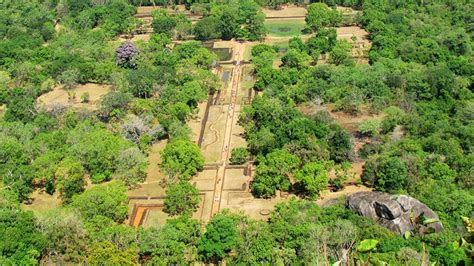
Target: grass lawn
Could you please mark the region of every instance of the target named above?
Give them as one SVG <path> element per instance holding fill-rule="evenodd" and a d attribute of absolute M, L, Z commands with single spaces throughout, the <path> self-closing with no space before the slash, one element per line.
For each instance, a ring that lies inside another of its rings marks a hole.
<path fill-rule="evenodd" d="M 267 29 L 270 36 L 287 37 L 302 35 L 302 30 L 304 29 L 305 25 L 305 21 L 303 20 L 282 20 L 278 21 L 265 21 L 265 25 Z"/>
<path fill-rule="evenodd" d="M 143 225 L 144 228 L 156 227 L 160 227 L 167 223 L 166 222 L 166 221 L 169 217 L 170 216 L 161 210 L 151 209 L 153 210 L 149 210 L 148 215 Z"/>
<path fill-rule="evenodd" d="M 251 51 L 254 45 L 257 45 L 255 44 L 247 44 L 245 47 L 243 58 L 246 62 L 247 61 L 251 60 Z"/>
<path fill-rule="evenodd" d="M 248 66 L 245 66 L 243 69 L 242 73 L 241 82 L 241 90 L 245 91 L 246 90 L 253 88 L 254 84 L 255 84 L 255 80 L 252 74 L 254 69 Z"/>

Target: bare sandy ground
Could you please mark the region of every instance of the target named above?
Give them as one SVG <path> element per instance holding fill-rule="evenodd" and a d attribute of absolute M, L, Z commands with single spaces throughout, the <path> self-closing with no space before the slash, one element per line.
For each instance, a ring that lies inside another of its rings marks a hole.
<path fill-rule="evenodd" d="M 112 86 L 108 85 L 103 85 L 91 83 L 85 83 L 77 86 L 71 90 L 75 95 L 75 99 L 69 100 L 68 92 L 60 86 L 55 87 L 52 91 L 42 95 L 36 100 L 39 105 L 47 108 L 55 104 L 63 105 L 78 108 L 85 108 L 91 110 L 95 110 L 100 99 L 100 97 L 104 95 L 112 90 Z M 85 94 L 85 93 L 89 93 L 90 99 L 89 103 L 81 103 L 81 96 Z"/>
<path fill-rule="evenodd" d="M 377 119 L 382 120 L 385 114 L 382 112 L 378 114 L 371 114 L 369 111 L 367 106 L 363 106 L 361 109 L 361 113 L 355 116 L 341 111 L 334 111 L 335 107 L 334 104 L 327 104 L 327 108 L 332 118 L 345 129 L 352 134 L 358 131 L 358 126 L 363 122 L 369 119 Z"/>
<path fill-rule="evenodd" d="M 354 36 L 357 38 L 355 42 L 363 42 L 367 44 L 371 43 L 370 42 L 368 38 L 369 34 L 369 33 L 362 28 L 357 26 L 349 26 L 345 27 L 338 27 L 336 28 L 337 36 L 338 39 L 345 39 L 351 42 L 351 38 Z"/>
<path fill-rule="evenodd" d="M 322 193 L 322 194 L 321 198 L 316 201 L 317 205 L 324 206 L 333 201 L 342 197 L 347 196 L 353 194 L 357 192 L 366 191 L 372 191 L 373 189 L 367 187 L 362 185 L 357 185 L 359 186 L 353 185 L 347 185 L 349 186 L 345 186 L 342 190 L 335 192 L 331 192 L 328 190 Z"/>
<path fill-rule="evenodd" d="M 264 8 L 263 11 L 267 18 L 276 17 L 282 18 L 287 17 L 291 17 L 300 16 L 304 17 L 306 15 L 307 11 L 305 7 L 300 7 L 292 5 L 288 5 L 290 6 L 284 6 L 280 9 L 272 9 Z"/>
<path fill-rule="evenodd" d="M 203 119 L 207 103 L 208 102 L 202 102 L 198 104 L 198 111 L 194 117 L 190 120 L 189 120 L 187 124 L 190 128 L 191 130 L 191 139 L 194 143 L 198 144 L 199 136 L 200 135 L 202 119 Z"/>
<path fill-rule="evenodd" d="M 59 194 L 58 192 L 51 195 L 48 194 L 44 191 L 36 190 L 30 196 L 33 200 L 31 204 L 28 204 L 22 203 L 21 206 L 22 209 L 31 211 L 36 212 L 42 212 L 58 208 L 61 206 L 61 199 L 59 198 Z"/>

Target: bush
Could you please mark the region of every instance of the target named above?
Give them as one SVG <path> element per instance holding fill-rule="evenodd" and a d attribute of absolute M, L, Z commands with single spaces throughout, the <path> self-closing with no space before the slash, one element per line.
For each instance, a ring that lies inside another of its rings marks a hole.
<path fill-rule="evenodd" d="M 349 134 L 343 129 L 339 125 L 333 126 L 333 131 L 330 135 L 328 141 L 330 153 L 330 159 L 334 160 L 336 163 L 345 161 L 349 161 L 353 158 L 352 143 Z"/>
<path fill-rule="evenodd" d="M 109 180 L 110 174 L 110 172 L 106 172 L 104 173 L 99 173 L 93 174 L 90 178 L 92 183 L 94 184 L 98 184 L 103 182 Z"/>
<path fill-rule="evenodd" d="M 394 192 L 406 188 L 408 181 L 408 170 L 406 164 L 399 157 L 395 157 L 379 156 L 381 157 L 376 157 L 368 161 L 364 167 L 364 172 L 362 176 L 362 180 L 372 185 L 377 189 L 383 191 L 392 191 Z"/>
<path fill-rule="evenodd" d="M 197 39 L 202 40 L 204 40 L 217 39 L 221 37 L 220 25 L 220 21 L 219 18 L 212 16 L 208 16 L 199 20 L 196 24 L 194 30 Z"/>
<path fill-rule="evenodd" d="M 82 94 L 80 98 L 81 99 L 81 103 L 89 103 L 90 101 L 90 96 L 89 92 L 86 92 Z"/>
<path fill-rule="evenodd" d="M 392 131 L 397 125 L 401 125 L 403 122 L 405 115 L 404 111 L 403 111 L 397 107 L 393 106 L 386 108 L 384 111 L 386 114 L 381 124 L 382 131 L 385 133 Z"/>
<path fill-rule="evenodd" d="M 120 117 L 124 110 L 125 110 L 132 99 L 132 95 L 125 93 L 112 91 L 106 94 L 102 97 L 99 109 L 99 114 L 100 118 L 107 121 L 113 117 Z"/>
<path fill-rule="evenodd" d="M 239 165 L 243 164 L 249 159 L 250 153 L 246 148 L 234 148 L 231 153 L 230 162 L 230 164 L 235 165 Z"/>
<path fill-rule="evenodd" d="M 161 153 L 162 158 L 162 162 L 161 166 L 164 171 L 172 178 L 179 178 L 184 180 L 188 180 L 204 167 L 204 158 L 199 147 L 195 144 L 187 140 L 181 139 L 177 139 L 169 143 Z"/>
<path fill-rule="evenodd" d="M 355 175 L 356 174 L 350 171 L 352 165 L 348 162 L 344 162 L 339 165 L 336 166 L 335 170 L 336 174 L 336 178 L 332 179 L 329 180 L 329 183 L 334 191 L 338 191 L 344 188 L 345 182 L 349 179 L 354 177 Z"/>
<path fill-rule="evenodd" d="M 126 187 L 121 181 L 112 181 L 112 182 L 102 185 L 95 186 L 89 189 L 80 195 L 76 195 L 72 198 L 71 207 L 78 211 L 82 216 L 83 219 L 91 219 L 97 216 L 103 216 L 111 219 L 117 222 L 122 222 L 127 217 L 128 209 L 127 202 Z"/>
<path fill-rule="evenodd" d="M 178 181 L 180 182 L 170 184 L 166 192 L 166 197 L 164 201 L 165 206 L 164 211 L 171 215 L 191 214 L 196 210 L 200 201 L 199 190 L 187 181 Z"/>
<path fill-rule="evenodd" d="M 370 120 L 366 120 L 359 125 L 358 130 L 362 135 L 369 136 L 375 136 L 379 133 L 380 129 L 381 123 L 379 120 L 375 119 L 368 119 Z"/>

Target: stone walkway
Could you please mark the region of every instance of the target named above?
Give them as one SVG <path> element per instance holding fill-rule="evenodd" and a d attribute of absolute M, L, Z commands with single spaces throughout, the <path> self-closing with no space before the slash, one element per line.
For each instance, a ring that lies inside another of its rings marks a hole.
<path fill-rule="evenodd" d="M 235 116 L 235 110 L 237 106 L 237 94 L 240 83 L 241 71 L 241 62 L 243 58 L 243 50 L 244 46 L 242 44 L 238 44 L 235 52 L 233 56 L 233 59 L 235 63 L 235 66 L 233 70 L 231 91 L 229 108 L 227 114 L 226 126 L 225 130 L 224 141 L 223 147 L 221 153 L 221 157 L 222 165 L 218 167 L 217 175 L 217 179 L 215 185 L 212 208 L 211 217 L 217 213 L 220 209 L 221 204 L 225 173 L 227 164 L 229 157 L 230 152 L 229 151 L 230 144 Z"/>

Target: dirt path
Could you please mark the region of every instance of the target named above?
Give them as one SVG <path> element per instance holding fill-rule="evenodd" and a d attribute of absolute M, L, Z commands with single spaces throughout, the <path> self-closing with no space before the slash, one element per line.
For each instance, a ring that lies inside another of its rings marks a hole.
<path fill-rule="evenodd" d="M 231 88 L 230 103 L 228 110 L 225 130 L 224 139 L 224 146 L 221 152 L 221 157 L 222 165 L 218 168 L 217 175 L 217 179 L 215 184 L 213 200 L 212 206 L 211 217 L 219 211 L 222 199 L 222 194 L 224 182 L 225 172 L 227 164 L 229 157 L 229 150 L 232 133 L 232 130 L 235 117 L 235 112 L 237 100 L 237 94 L 240 83 L 241 71 L 242 70 L 241 63 L 243 59 L 244 46 L 238 42 L 235 51 L 233 55 L 233 59 L 235 62 L 235 66 L 233 72 L 231 84 Z"/>
<path fill-rule="evenodd" d="M 218 130 L 216 129 L 215 128 L 216 123 L 219 121 L 222 115 L 223 112 L 223 110 L 215 120 L 210 122 L 209 128 L 214 134 L 214 141 L 211 142 L 207 144 L 202 148 L 205 149 L 211 145 L 215 144 L 216 143 L 220 140 L 220 135 Z M 222 110 L 222 106 L 221 109 Z"/>

